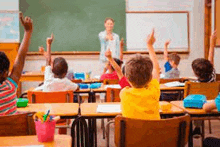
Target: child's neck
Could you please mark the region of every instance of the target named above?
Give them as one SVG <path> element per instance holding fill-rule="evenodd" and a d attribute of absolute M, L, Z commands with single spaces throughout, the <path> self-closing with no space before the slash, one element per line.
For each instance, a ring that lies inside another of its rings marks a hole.
<path fill-rule="evenodd" d="M 173 65 L 172 68 L 177 69 L 177 65 Z"/>

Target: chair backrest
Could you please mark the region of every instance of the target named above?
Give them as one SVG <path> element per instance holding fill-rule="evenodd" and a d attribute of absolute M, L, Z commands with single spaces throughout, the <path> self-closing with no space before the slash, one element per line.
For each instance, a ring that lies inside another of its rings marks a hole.
<path fill-rule="evenodd" d="M 34 91 L 28 91 L 28 95 L 29 103 L 66 103 L 73 102 L 73 91 L 66 91 L 54 92 L 50 92 Z"/>
<path fill-rule="evenodd" d="M 115 143 L 117 147 L 171 147 L 184 147 L 188 140 L 189 131 L 190 117 L 190 116 L 186 114 L 185 116 L 181 116 L 167 119 L 155 120 L 145 120 L 126 118 L 121 116 L 117 116 L 115 119 Z"/>
<path fill-rule="evenodd" d="M 82 83 L 82 79 L 72 79 L 71 81 L 75 83 Z"/>
<path fill-rule="evenodd" d="M 0 116 L 0 136 L 19 136 L 30 135 L 34 135 L 36 134 L 34 121 L 33 118 L 33 114 L 35 113 L 24 113 L 22 114 L 17 114 L 5 116 Z"/>
<path fill-rule="evenodd" d="M 106 93 L 106 102 L 120 102 L 120 99 L 119 94 L 121 89 L 113 88 L 107 88 Z"/>
<path fill-rule="evenodd" d="M 118 84 L 119 82 L 119 80 L 115 79 L 104 79 L 103 82 L 104 85 L 113 84 Z"/>
<path fill-rule="evenodd" d="M 190 94 L 202 94 L 206 96 L 207 100 L 211 100 L 216 98 L 219 92 L 219 83 L 217 82 L 206 83 L 202 83 L 192 82 L 188 81 L 187 83 L 186 81 L 184 92 L 184 98 Z"/>
<path fill-rule="evenodd" d="M 216 74 L 216 81 L 220 81 L 220 74 Z"/>
<path fill-rule="evenodd" d="M 160 84 L 169 83 L 167 82 L 172 82 L 176 81 L 183 82 L 187 81 L 187 79 L 181 78 L 176 78 L 174 79 L 160 79 Z"/>

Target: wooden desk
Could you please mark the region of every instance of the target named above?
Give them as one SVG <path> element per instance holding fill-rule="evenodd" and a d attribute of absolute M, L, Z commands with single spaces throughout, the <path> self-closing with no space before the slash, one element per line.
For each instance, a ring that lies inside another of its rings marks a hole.
<path fill-rule="evenodd" d="M 190 130 L 189 137 L 189 141 L 188 146 L 191 147 L 193 146 L 193 137 L 192 132 L 193 134 L 193 128 L 192 121 L 195 120 L 200 120 L 215 119 L 219 117 L 220 115 L 220 113 L 216 110 L 218 109 L 216 109 L 209 113 L 205 112 L 203 109 L 199 109 L 185 108 L 183 105 L 183 101 L 172 101 L 171 104 L 176 106 L 187 112 L 191 117 Z M 202 142 L 204 139 L 204 121 L 202 121 Z"/>
<path fill-rule="evenodd" d="M 67 135 L 55 135 L 54 141 L 52 142 L 48 142 L 44 143 L 38 142 L 37 136 L 35 135 L 33 136 L 16 136 L 4 137 L 0 137 L 0 146 L 5 146 L 3 147 L 10 146 L 23 146 L 38 145 L 44 145 L 44 147 L 71 147 L 71 136 Z"/>
<path fill-rule="evenodd" d="M 118 104 L 119 106 L 120 102 L 106 102 L 104 103 L 85 103 L 81 104 L 81 114 L 82 116 L 93 117 L 107 117 L 105 118 L 113 116 L 114 118 L 117 114 L 118 115 L 122 113 L 101 113 L 97 112 L 97 109 L 98 105 L 113 105 Z M 185 111 L 182 109 L 174 105 L 172 105 L 171 109 L 167 111 L 164 111 L 160 110 L 160 114 L 183 114 Z M 163 101 L 158 102 L 161 104 L 166 104 L 169 102 Z"/>
<path fill-rule="evenodd" d="M 78 103 L 42 103 L 44 104 L 40 103 L 35 103 L 37 104 L 28 104 L 28 106 L 23 108 L 17 108 L 18 111 L 25 112 L 44 112 L 45 114 L 46 110 L 50 109 L 50 115 L 57 115 L 62 117 L 63 115 L 63 117 L 68 116 L 77 116 L 78 114 L 78 110 L 79 106 Z"/>

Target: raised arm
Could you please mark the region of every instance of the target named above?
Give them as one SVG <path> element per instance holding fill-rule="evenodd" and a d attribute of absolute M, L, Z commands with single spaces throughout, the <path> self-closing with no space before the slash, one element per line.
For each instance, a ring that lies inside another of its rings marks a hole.
<path fill-rule="evenodd" d="M 119 66 L 112 57 L 110 49 L 107 49 L 105 53 L 106 58 L 107 58 L 112 66 L 115 70 L 120 80 L 123 76 L 124 76 L 122 72 L 120 67 Z"/>
<path fill-rule="evenodd" d="M 154 50 L 153 45 L 156 40 L 154 37 L 154 29 L 153 29 L 151 34 L 149 35 L 148 35 L 146 43 L 147 43 L 147 47 L 149 51 L 150 59 L 152 60 L 153 64 L 153 71 L 152 75 L 153 73 L 153 78 L 158 80 L 159 82 L 160 75 L 159 77 L 160 68 L 158 62 L 157 57 Z"/>
<path fill-rule="evenodd" d="M 22 71 L 24 66 L 26 54 L 29 48 L 30 40 L 32 35 L 33 29 L 33 23 L 31 18 L 26 16 L 24 20 L 23 15 L 24 14 L 20 13 L 19 16 L 20 21 L 22 25 L 24 28 L 24 36 L 21 44 L 19 48 L 18 53 L 15 60 L 12 70 L 11 74 L 8 76 L 12 79 L 17 83 L 18 83 L 21 76 Z"/>
<path fill-rule="evenodd" d="M 121 38 L 120 43 L 120 60 L 123 60 L 123 56 L 124 44 L 124 40 L 125 39 Z"/>
<path fill-rule="evenodd" d="M 214 50 L 216 42 L 217 35 L 217 31 L 214 31 L 210 38 L 210 45 L 208 59 L 214 66 Z"/>
<path fill-rule="evenodd" d="M 54 39 L 54 36 L 52 32 L 51 37 L 48 37 L 47 40 L 46 45 L 47 43 L 47 63 L 45 64 L 50 65 L 51 65 L 51 46 Z"/>
<path fill-rule="evenodd" d="M 167 61 L 168 61 L 168 49 L 167 51 L 168 47 L 169 43 L 170 45 L 170 40 L 167 40 L 164 45 L 164 60 Z"/>

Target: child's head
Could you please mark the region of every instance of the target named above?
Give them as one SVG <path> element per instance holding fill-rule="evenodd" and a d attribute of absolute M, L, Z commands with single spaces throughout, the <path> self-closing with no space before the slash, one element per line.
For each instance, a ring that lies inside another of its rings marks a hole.
<path fill-rule="evenodd" d="M 68 65 L 65 59 L 61 57 L 57 57 L 59 58 L 55 58 L 52 65 L 53 65 L 52 67 L 52 71 L 55 75 L 56 77 L 60 78 L 64 78 L 66 76 L 68 69 Z"/>
<path fill-rule="evenodd" d="M 0 51 L 0 83 L 1 83 L 8 77 L 8 73 L 10 64 L 10 62 L 8 58 L 5 53 Z"/>
<path fill-rule="evenodd" d="M 199 59 L 195 59 L 192 63 L 192 68 L 194 72 L 195 75 L 197 76 L 199 80 L 207 80 L 211 78 L 212 76 L 213 70 L 214 70 L 213 66 L 209 60 L 202 58 L 197 58 Z"/>
<path fill-rule="evenodd" d="M 179 65 L 180 60 L 180 56 L 178 54 L 174 53 L 173 53 L 169 55 L 168 56 L 169 62 L 172 67 L 175 68 Z"/>
<path fill-rule="evenodd" d="M 123 63 L 124 62 L 116 58 L 113 58 L 116 63 L 121 67 L 121 66 Z M 108 60 L 107 65 L 108 66 L 106 66 L 108 70 L 110 70 L 114 71 L 114 69 Z"/>
<path fill-rule="evenodd" d="M 150 58 L 146 56 L 143 56 L 139 54 L 136 54 L 126 62 L 125 67 L 125 75 L 133 87 L 138 88 L 142 88 L 144 87 L 151 81 L 152 77 L 153 64 Z"/>

